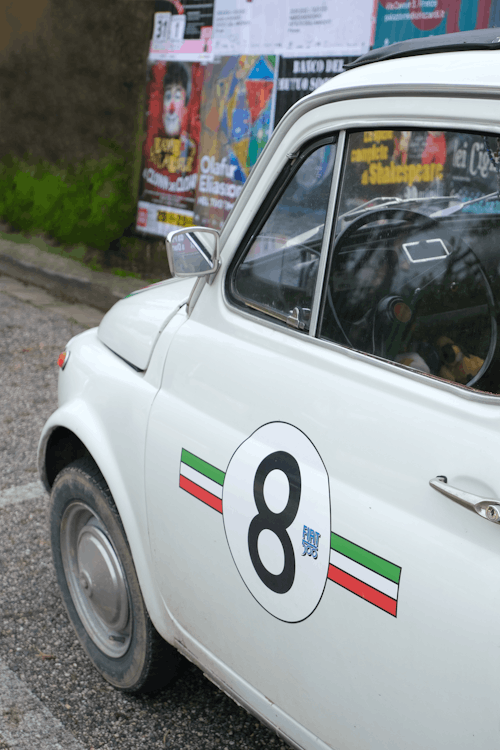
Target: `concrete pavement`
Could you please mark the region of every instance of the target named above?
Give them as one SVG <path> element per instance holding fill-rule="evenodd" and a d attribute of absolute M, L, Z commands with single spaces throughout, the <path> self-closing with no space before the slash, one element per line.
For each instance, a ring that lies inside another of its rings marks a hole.
<path fill-rule="evenodd" d="M 149 282 L 131 277 L 123 277 L 110 273 L 92 270 L 73 259 L 45 251 L 28 242 L 22 243 L 0 238 L 0 273 L 22 282 L 39 287 L 59 299 L 106 312 L 117 301 L 137 289 L 147 286 Z M 27 297 L 25 301 L 33 301 Z"/>
<path fill-rule="evenodd" d="M 0 274 L 0 291 L 23 302 L 29 303 L 40 309 L 57 312 L 64 317 L 87 328 L 98 326 L 105 312 L 88 305 L 65 301 L 32 284 L 27 284 L 5 275 Z"/>

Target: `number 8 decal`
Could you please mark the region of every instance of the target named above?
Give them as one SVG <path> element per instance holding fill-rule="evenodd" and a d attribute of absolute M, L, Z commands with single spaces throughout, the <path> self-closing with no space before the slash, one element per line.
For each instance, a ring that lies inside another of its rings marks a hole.
<path fill-rule="evenodd" d="M 328 476 L 322 460 L 313 444 L 300 430 L 286 423 L 274 422 L 261 427 L 239 446 L 231 459 L 226 473 L 223 490 L 223 519 L 228 543 L 237 568 L 245 584 L 257 602 L 271 614 L 284 621 L 297 622 L 309 616 L 319 603 L 327 580 L 330 544 L 330 500 Z"/>

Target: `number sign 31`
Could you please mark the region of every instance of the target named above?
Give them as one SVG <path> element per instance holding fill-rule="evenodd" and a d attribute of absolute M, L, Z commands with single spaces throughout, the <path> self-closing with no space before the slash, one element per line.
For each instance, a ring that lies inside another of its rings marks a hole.
<path fill-rule="evenodd" d="M 320 456 L 311 441 L 297 428 L 287 423 L 275 422 L 262 426 L 240 445 L 231 459 L 225 477 L 223 491 L 223 516 L 226 535 L 233 558 L 241 577 L 255 599 L 272 615 L 286 622 L 298 622 L 308 617 L 318 605 L 326 584 L 330 553 L 330 499 L 328 475 Z"/>

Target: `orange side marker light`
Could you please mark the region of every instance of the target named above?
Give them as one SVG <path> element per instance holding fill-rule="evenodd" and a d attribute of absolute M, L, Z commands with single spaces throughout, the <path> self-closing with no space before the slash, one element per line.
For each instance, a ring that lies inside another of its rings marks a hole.
<path fill-rule="evenodd" d="M 68 361 L 70 352 L 68 350 L 64 350 L 64 351 L 60 353 L 57 362 L 58 365 L 63 371 Z"/>

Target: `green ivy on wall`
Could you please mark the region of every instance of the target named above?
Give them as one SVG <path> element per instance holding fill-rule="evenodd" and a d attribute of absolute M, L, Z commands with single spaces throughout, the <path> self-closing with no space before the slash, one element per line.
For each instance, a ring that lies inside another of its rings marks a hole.
<path fill-rule="evenodd" d="M 121 236 L 122 232 L 134 219 L 135 197 L 131 192 L 131 164 L 124 154 L 115 152 L 98 159 L 88 159 L 73 165 L 55 165 L 46 161 L 33 164 L 18 158 L 6 157 L 0 163 L 0 217 L 20 231 L 45 232 L 64 244 L 69 245 L 80 243 L 102 250 L 107 249 L 111 241 Z"/>

